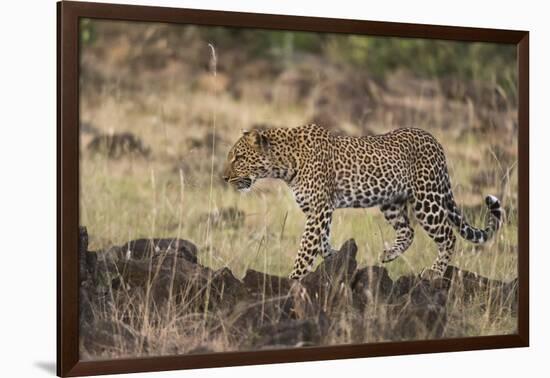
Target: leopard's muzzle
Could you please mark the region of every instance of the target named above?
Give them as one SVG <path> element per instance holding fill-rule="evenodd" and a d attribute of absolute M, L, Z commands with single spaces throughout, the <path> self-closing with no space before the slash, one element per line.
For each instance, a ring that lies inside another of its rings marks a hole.
<path fill-rule="evenodd" d="M 251 178 L 247 177 L 240 177 L 228 178 L 224 177 L 224 180 L 229 183 L 233 185 L 238 191 L 248 191 L 251 187 L 253 182 Z"/>

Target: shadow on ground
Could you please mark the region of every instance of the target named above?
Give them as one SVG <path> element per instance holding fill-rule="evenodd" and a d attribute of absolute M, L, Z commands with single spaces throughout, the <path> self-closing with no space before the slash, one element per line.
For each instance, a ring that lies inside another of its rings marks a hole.
<path fill-rule="evenodd" d="M 55 362 L 47 361 L 36 361 L 33 365 L 49 374 L 54 375 L 56 375 L 56 364 Z"/>

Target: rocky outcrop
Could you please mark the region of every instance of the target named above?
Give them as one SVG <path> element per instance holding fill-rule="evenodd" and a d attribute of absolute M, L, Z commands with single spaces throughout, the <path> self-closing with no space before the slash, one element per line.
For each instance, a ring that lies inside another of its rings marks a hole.
<path fill-rule="evenodd" d="M 348 332 L 341 324 L 346 324 L 356 330 L 375 329 L 382 340 L 400 340 L 444 337 L 447 320 L 447 305 L 449 300 L 467 302 L 480 297 L 488 298 L 487 304 L 515 312 L 517 305 L 517 280 L 510 282 L 495 281 L 451 266 L 439 282 L 430 282 L 413 275 L 400 277 L 393 281 L 384 267 L 378 266 L 357 267 L 357 246 L 353 239 L 345 242 L 339 251 L 325 260 L 300 282 L 252 270 L 247 271 L 242 279 L 237 278 L 228 268 L 214 270 L 200 264 L 197 258 L 197 249 L 191 242 L 180 239 L 139 239 L 98 252 L 87 251 L 87 229 L 80 228 L 80 313 L 81 341 L 86 350 L 99 352 L 113 342 L 128 347 L 138 344 L 143 352 L 149 344 L 145 336 L 135 332 L 137 319 L 131 316 L 108 316 L 112 312 L 129 304 L 158 313 L 167 306 L 177 306 L 191 315 L 202 314 L 220 319 L 224 337 L 229 337 L 240 349 L 319 345 L 326 342 L 327 336 Z"/>

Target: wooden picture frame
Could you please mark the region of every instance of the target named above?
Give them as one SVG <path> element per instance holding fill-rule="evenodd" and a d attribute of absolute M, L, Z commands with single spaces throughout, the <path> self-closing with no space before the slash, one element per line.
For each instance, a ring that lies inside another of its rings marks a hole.
<path fill-rule="evenodd" d="M 524 347 L 529 345 L 529 42 L 529 32 L 504 30 L 351 20 L 167 8 L 63 1 L 57 4 L 58 29 L 57 74 L 57 165 L 57 369 L 58 376 L 75 376 L 259 364 L 443 352 L 497 348 Z M 518 196 L 518 280 L 519 284 L 517 317 L 518 321 L 517 334 L 464 338 L 367 344 L 219 353 L 172 356 L 93 361 L 79 361 L 79 330 L 79 148 L 79 22 L 81 18 L 207 25 L 322 32 L 364 34 L 378 36 L 410 37 L 459 41 L 477 41 L 517 45 L 518 93 L 518 147 L 519 151 L 518 174 L 519 191 Z"/>

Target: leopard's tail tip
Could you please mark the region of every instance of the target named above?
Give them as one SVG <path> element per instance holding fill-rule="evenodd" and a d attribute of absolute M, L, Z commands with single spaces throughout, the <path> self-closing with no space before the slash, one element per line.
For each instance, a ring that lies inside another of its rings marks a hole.
<path fill-rule="evenodd" d="M 485 200 L 487 207 L 491 210 L 496 210 L 500 208 L 501 206 L 499 199 L 495 196 L 489 194 L 489 195 L 486 196 Z"/>
<path fill-rule="evenodd" d="M 485 200 L 487 207 L 491 214 L 493 219 L 492 224 L 492 228 L 496 231 L 502 226 L 503 220 L 505 214 L 504 210 L 501 206 L 501 204 L 497 197 L 492 195 L 488 195 Z"/>

